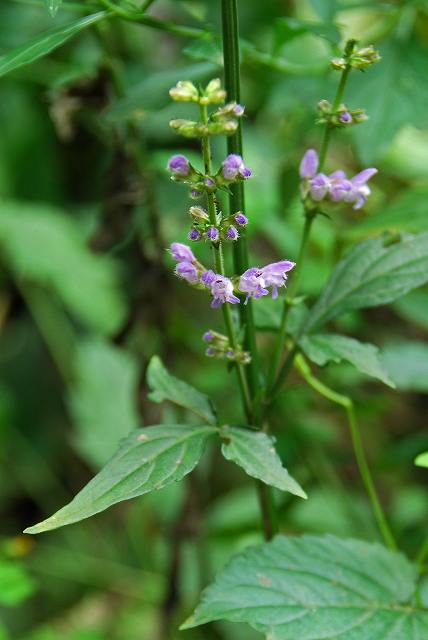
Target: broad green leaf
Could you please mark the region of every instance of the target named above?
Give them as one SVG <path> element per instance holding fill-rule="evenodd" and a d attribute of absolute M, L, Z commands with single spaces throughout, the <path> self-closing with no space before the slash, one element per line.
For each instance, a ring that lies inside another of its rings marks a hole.
<path fill-rule="evenodd" d="M 70 24 L 59 27 L 48 31 L 15 49 L 0 57 L 0 77 L 24 65 L 31 63 L 40 58 L 48 54 L 55 49 L 61 46 L 71 38 L 81 31 L 92 25 L 96 24 L 110 15 L 107 11 L 103 11 L 90 15 Z"/>
<path fill-rule="evenodd" d="M 382 361 L 391 378 L 395 383 L 398 389 L 417 392 L 428 392 L 428 343 L 413 341 L 401 341 L 384 346 L 382 350 Z"/>
<path fill-rule="evenodd" d="M 153 356 L 148 366 L 147 373 L 147 382 L 151 390 L 149 397 L 152 401 L 160 403 L 165 399 L 196 414 L 209 424 L 216 424 L 216 418 L 215 411 L 210 398 L 185 382 L 175 377 L 169 373 L 158 356 Z"/>
<path fill-rule="evenodd" d="M 349 102 L 363 105 L 370 117 L 364 126 L 355 130 L 354 134 L 360 156 L 364 164 L 370 164 L 382 155 L 389 147 L 393 139 L 403 125 L 410 123 L 422 130 L 428 122 L 428 116 L 426 108 L 428 101 L 428 87 L 425 81 L 427 48 L 418 42 L 417 37 L 406 40 L 398 39 L 388 41 L 380 50 L 382 61 L 370 68 L 364 76 L 355 74 L 351 79 L 349 89 Z"/>
<path fill-rule="evenodd" d="M 394 310 L 407 320 L 414 323 L 427 331 L 428 331 L 428 290 L 415 290 L 396 301 L 393 305 Z"/>
<path fill-rule="evenodd" d="M 45 521 L 26 529 L 25 533 L 39 533 L 77 522 L 100 512 L 121 501 L 142 495 L 151 491 L 158 490 L 176 481 L 180 480 L 196 466 L 203 452 L 206 442 L 211 435 L 218 433 L 216 428 L 209 426 L 196 426 L 171 424 L 152 426 L 135 431 L 126 438 L 116 453 L 103 469 L 78 493 L 72 501 Z"/>
<path fill-rule="evenodd" d="M 0 205 L 0 258 L 10 267 L 16 278 L 46 286 L 52 289 L 66 306 L 78 319 L 89 327 L 104 334 L 112 334 L 119 328 L 124 318 L 126 310 L 123 296 L 120 290 L 117 266 L 111 259 L 94 254 L 88 249 L 76 223 L 62 212 L 48 205 L 44 205 L 3 201 Z"/>
<path fill-rule="evenodd" d="M 404 236 L 397 242 L 390 244 L 384 236 L 367 240 L 353 247 L 335 268 L 322 294 L 310 312 L 305 327 L 306 332 L 314 330 L 340 314 L 354 309 L 377 306 L 391 302 L 413 289 L 428 281 L 428 232 L 414 236 Z"/>
<path fill-rule="evenodd" d="M 263 432 L 255 431 L 245 428 L 227 426 L 223 428 L 221 434 L 225 441 L 222 446 L 222 453 L 226 459 L 234 462 L 245 470 L 248 475 L 283 491 L 287 491 L 302 498 L 307 498 L 306 494 L 300 486 L 282 465 L 281 460 L 275 448 L 273 439 Z"/>
<path fill-rule="evenodd" d="M 137 428 L 140 422 L 137 409 L 138 380 L 139 374 L 136 360 L 125 350 L 98 339 L 88 339 L 79 344 L 73 365 L 74 372 L 73 383 L 69 393 L 69 405 L 77 430 L 75 439 L 78 450 L 96 468 L 101 467 L 116 451 L 119 441 Z"/>
<path fill-rule="evenodd" d="M 50 15 L 52 16 L 50 17 L 55 17 L 56 14 L 58 10 L 61 5 L 63 0 L 46 0 L 47 7 Z"/>
<path fill-rule="evenodd" d="M 317 537 L 313 536 L 293 537 L 278 536 L 272 541 L 247 550 L 234 558 L 218 576 L 216 580 L 203 594 L 201 603 L 183 628 L 190 628 L 213 620 L 224 619 L 237 622 L 246 622 L 256 629 L 266 634 L 269 640 L 336 640 L 343 638 L 347 640 L 420 640 L 428 636 L 428 611 L 411 604 L 416 588 L 417 570 L 402 554 L 392 552 L 381 546 L 352 539 L 343 540 L 333 536 Z"/>
<path fill-rule="evenodd" d="M 346 336 L 335 334 L 315 334 L 313 335 L 303 336 L 300 342 L 301 347 L 311 361 L 318 365 L 322 366 L 330 362 L 334 362 L 338 363 L 344 360 L 350 363 L 363 373 L 378 379 L 390 386 L 395 386 L 382 363 L 380 356 L 380 350 L 374 345 L 367 343 L 363 343 L 355 339 Z"/>
<path fill-rule="evenodd" d="M 36 588 L 35 583 L 22 567 L 18 563 L 7 560 L 0 559 L 0 605 L 11 607 L 18 605 L 32 595 Z"/>
<path fill-rule="evenodd" d="M 428 230 L 428 186 L 422 185 L 405 191 L 395 200 L 379 212 L 364 219 L 359 223 L 351 226 L 347 234 L 352 237 L 360 237 L 369 235 L 375 232 L 391 231 L 394 232 L 406 231 L 416 233 Z"/>
<path fill-rule="evenodd" d="M 415 462 L 416 465 L 419 466 L 428 468 L 428 452 L 424 452 L 426 453 L 419 454 L 416 459 Z"/>
<path fill-rule="evenodd" d="M 312 22 L 289 17 L 282 17 L 275 20 L 274 31 L 274 52 L 278 53 L 282 46 L 286 43 L 300 36 L 310 34 L 325 39 L 334 44 L 338 44 L 341 40 L 341 36 L 337 27 L 330 22 L 322 23 Z"/>

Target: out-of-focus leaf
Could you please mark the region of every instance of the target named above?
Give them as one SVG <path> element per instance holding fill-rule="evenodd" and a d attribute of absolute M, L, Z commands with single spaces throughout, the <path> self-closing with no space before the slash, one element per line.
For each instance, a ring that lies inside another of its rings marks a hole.
<path fill-rule="evenodd" d="M 106 463 L 116 450 L 120 440 L 138 427 L 140 422 L 136 406 L 138 389 L 138 368 L 135 359 L 124 350 L 100 340 L 86 340 L 79 344 L 75 355 L 73 384 L 69 393 L 69 404 L 77 430 L 76 439 L 77 448 L 96 469 Z"/>
<path fill-rule="evenodd" d="M 374 345 L 367 343 L 363 343 L 355 339 L 345 336 L 337 334 L 315 334 L 302 337 L 300 344 L 309 359 L 318 365 L 322 366 L 330 362 L 337 362 L 346 361 L 350 363 L 363 373 L 380 380 L 389 386 L 395 386 L 382 363 L 380 350 Z"/>
<path fill-rule="evenodd" d="M 424 290 L 416 290 L 401 298 L 394 303 L 393 307 L 399 314 L 407 320 L 412 322 L 424 329 L 428 332 L 428 291 Z"/>
<path fill-rule="evenodd" d="M 149 395 L 150 399 L 155 402 L 169 401 L 191 411 L 210 424 L 216 424 L 216 417 L 213 405 L 209 397 L 199 391 L 190 385 L 170 374 L 167 370 L 158 356 L 153 356 L 149 364 L 147 371 L 147 382 L 152 391 Z"/>
<path fill-rule="evenodd" d="M 34 582 L 21 566 L 15 562 L 0 559 L 0 604 L 9 607 L 13 607 L 18 605 L 29 597 L 34 593 L 36 586 Z"/>
<path fill-rule="evenodd" d="M 218 619 L 247 623 L 267 635 L 270 640 L 291 640 L 307 638 L 308 640 L 335 639 L 346 635 L 347 640 L 371 640 L 389 637 L 393 640 L 417 640 L 428 633 L 428 611 L 410 604 L 417 587 L 417 569 L 403 555 L 390 551 L 378 544 L 372 544 L 353 539 L 340 539 L 333 536 L 318 537 L 304 536 L 300 538 L 278 536 L 272 541 L 249 549 L 234 558 L 203 593 L 201 603 L 181 628 L 189 628 Z"/>
<path fill-rule="evenodd" d="M 325 22 L 329 22 L 333 19 L 335 14 L 339 10 L 339 5 L 337 0 L 310 0 L 311 3 L 314 9 L 318 14 Z"/>
<path fill-rule="evenodd" d="M 422 392 L 428 392 L 428 344 L 414 341 L 393 343 L 382 348 L 382 360 L 385 367 L 398 389 L 409 391 Z"/>
<path fill-rule="evenodd" d="M 277 52 L 281 49 L 282 45 L 299 36 L 309 34 L 325 39 L 334 44 L 338 44 L 341 39 L 340 33 L 337 27 L 330 22 L 322 23 L 311 22 L 290 17 L 281 17 L 275 21 L 274 30 L 274 51 Z"/>
<path fill-rule="evenodd" d="M 186 66 L 170 69 L 150 75 L 140 82 L 130 87 L 124 97 L 116 101 L 107 114 L 109 120 L 121 120 L 131 118 L 144 118 L 148 112 L 160 109 L 168 105 L 171 101 L 168 90 L 175 85 L 180 79 L 193 81 L 196 85 L 209 80 L 221 71 L 219 65 L 209 62 L 204 62 Z"/>
<path fill-rule="evenodd" d="M 306 332 L 312 331 L 338 315 L 354 309 L 377 306 L 391 302 L 413 289 L 428 281 L 428 232 L 414 236 L 409 235 L 401 238 L 399 242 L 389 243 L 385 237 L 370 239 L 357 245 L 339 262 L 317 302 L 310 312 L 305 327 Z"/>
<path fill-rule="evenodd" d="M 266 434 L 259 431 L 253 431 L 247 428 L 233 427 L 223 427 L 222 436 L 225 441 L 222 446 L 222 452 L 225 458 L 234 462 L 244 469 L 247 474 L 281 490 L 286 491 L 303 498 L 307 498 L 306 494 L 300 486 L 282 465 L 281 461 L 275 448 L 274 441 Z"/>
<path fill-rule="evenodd" d="M 424 452 L 426 453 L 419 454 L 416 459 L 415 462 L 416 465 L 419 466 L 428 468 L 428 452 Z"/>
<path fill-rule="evenodd" d="M 409 123 L 413 124 L 418 128 L 423 128 L 428 122 L 426 106 L 428 102 L 428 87 L 425 81 L 427 49 L 414 37 L 405 42 L 397 39 L 388 41 L 380 50 L 383 60 L 367 71 L 366 75 L 351 78 L 349 101 L 365 107 L 370 118 L 361 128 L 355 129 L 355 138 L 360 156 L 364 164 L 371 163 L 387 150 L 392 140 L 404 124 Z"/>
<path fill-rule="evenodd" d="M 4 75 L 24 65 L 29 64 L 42 57 L 48 54 L 55 49 L 61 46 L 75 35 L 84 29 L 99 22 L 109 16 L 109 12 L 102 11 L 95 14 L 87 16 L 75 22 L 46 32 L 32 40 L 0 57 L 0 76 Z"/>
<path fill-rule="evenodd" d="M 428 186 L 422 185 L 406 191 L 401 195 L 391 204 L 380 212 L 363 220 L 359 223 L 351 226 L 348 235 L 352 237 L 360 237 L 378 232 L 387 231 L 397 232 L 404 231 L 415 232 L 428 231 Z"/>
<path fill-rule="evenodd" d="M 104 334 L 112 334 L 121 326 L 126 310 L 125 303 L 119 287 L 117 266 L 111 259 L 92 254 L 86 246 L 75 222 L 60 211 L 50 206 L 4 201 L 0 204 L 0 254 L 17 278 L 36 283 L 51 288 L 70 311 L 86 325 Z"/>
<path fill-rule="evenodd" d="M 55 17 L 56 14 L 58 10 L 61 5 L 63 0 L 46 0 L 47 7 L 50 15 L 52 16 L 50 17 Z"/>
<path fill-rule="evenodd" d="M 40 533 L 80 521 L 104 510 L 114 504 L 164 487 L 183 478 L 196 466 L 202 454 L 208 438 L 217 433 L 217 429 L 208 425 L 196 426 L 171 424 L 151 426 L 134 432 L 127 437 L 111 460 L 75 497 L 72 501 L 49 518 L 42 522 L 26 529 L 25 533 Z"/>

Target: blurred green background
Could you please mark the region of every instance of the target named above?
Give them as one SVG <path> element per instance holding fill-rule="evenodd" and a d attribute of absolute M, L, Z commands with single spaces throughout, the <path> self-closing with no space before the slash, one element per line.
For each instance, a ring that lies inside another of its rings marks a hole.
<path fill-rule="evenodd" d="M 209 453 L 195 473 L 180 484 L 114 508 L 80 524 L 34 538 L 19 534 L 25 527 L 48 516 L 72 497 L 108 459 L 119 439 L 138 426 L 182 417 L 173 407 L 149 402 L 144 373 L 149 358 L 157 352 L 175 375 L 184 378 L 217 400 L 224 420 L 240 422 L 240 409 L 233 374 L 226 376 L 223 363 L 204 359 L 201 334 L 210 327 L 221 331 L 221 313 L 210 310 L 207 300 L 174 278 L 166 249 L 172 241 L 185 241 L 188 225 L 186 188 L 171 184 L 164 167 L 170 154 L 183 152 L 199 163 L 197 144 L 178 137 L 167 127 L 170 117 L 192 116 L 192 106 L 169 103 L 168 89 L 180 79 L 203 81 L 221 75 L 220 2 L 192 0 L 158 0 L 148 12 L 160 20 L 210 31 L 212 38 L 190 38 L 117 19 L 104 20 L 78 34 L 49 55 L 0 78 L 0 638 L 32 640 L 166 640 L 170 638 L 245 640 L 262 637 L 244 627 L 222 623 L 180 633 L 174 630 L 190 612 L 202 588 L 235 551 L 261 538 L 255 488 L 238 469 Z M 301 289 L 312 299 L 320 291 L 337 259 L 349 244 L 385 230 L 412 232 L 428 230 L 428 5 L 426 1 L 269 0 L 240 3 L 241 23 L 245 161 L 255 172 L 246 189 L 252 259 L 255 264 L 283 258 L 295 259 L 302 226 L 297 167 L 305 148 L 319 145 L 321 130 L 315 123 L 316 102 L 333 97 L 338 76 L 327 65 L 349 36 L 379 47 L 383 60 L 365 73 L 354 73 L 344 97 L 348 106 L 366 108 L 370 121 L 334 137 L 326 165 L 355 172 L 368 165 L 379 169 L 368 204 L 362 211 L 339 210 L 330 218 L 317 218 Z M 385 364 L 399 389 L 391 390 L 346 366 L 333 364 L 317 372 L 329 385 L 355 398 L 368 452 L 381 495 L 401 546 L 413 557 L 424 537 L 428 508 L 427 471 L 413 466 L 414 456 L 428 448 L 428 289 L 410 293 L 391 306 L 350 313 L 334 323 L 335 330 L 381 346 Z M 306 503 L 286 494 L 277 496 L 284 532 L 311 532 L 379 539 L 354 461 L 344 417 L 339 408 L 314 395 L 296 374 L 275 405 L 273 428 L 283 461 L 310 496 Z M 62 4 L 53 17 L 46 2 L 4 0 L 0 5 L 0 55 L 52 28 L 65 26 L 98 9 L 96 2 Z M 269 357 L 276 312 L 269 303 L 257 313 L 261 343 Z M 223 140 L 215 148 L 217 162 L 226 154 Z"/>

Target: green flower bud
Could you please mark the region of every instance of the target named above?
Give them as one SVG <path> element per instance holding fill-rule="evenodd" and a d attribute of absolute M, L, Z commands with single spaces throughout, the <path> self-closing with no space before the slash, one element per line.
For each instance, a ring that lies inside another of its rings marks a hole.
<path fill-rule="evenodd" d="M 199 102 L 199 96 L 197 88 L 189 81 L 178 81 L 176 86 L 170 89 L 169 94 L 173 100 L 177 101 L 190 102 Z"/>
<path fill-rule="evenodd" d="M 342 71 L 346 68 L 347 64 L 346 60 L 343 58 L 335 57 L 330 60 L 330 64 L 333 69 Z"/>
<path fill-rule="evenodd" d="M 194 220 L 199 221 L 209 221 L 209 217 L 207 213 L 202 207 L 197 206 L 193 206 L 189 208 L 189 213 Z"/>
<path fill-rule="evenodd" d="M 190 137 L 190 138 L 203 136 L 206 132 L 206 127 L 201 123 L 184 119 L 175 119 L 170 121 L 169 125 L 173 129 L 185 137 Z"/>
<path fill-rule="evenodd" d="M 208 124 L 207 128 L 210 135 L 231 135 L 237 130 L 238 126 L 238 122 L 235 120 L 223 120 L 225 121 L 212 122 Z"/>
<path fill-rule="evenodd" d="M 220 104 L 224 102 L 226 97 L 226 91 L 221 88 L 221 80 L 217 78 L 210 81 L 205 89 L 203 96 L 200 100 L 201 104 Z"/>

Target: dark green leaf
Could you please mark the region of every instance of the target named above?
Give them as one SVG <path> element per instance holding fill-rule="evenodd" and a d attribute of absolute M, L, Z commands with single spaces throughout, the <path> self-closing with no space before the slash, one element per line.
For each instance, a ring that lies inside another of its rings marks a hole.
<path fill-rule="evenodd" d="M 169 373 L 158 356 L 153 356 L 149 364 L 147 371 L 147 382 L 151 390 L 149 397 L 154 402 L 160 402 L 167 400 L 193 412 L 210 424 L 216 424 L 216 417 L 212 402 L 207 396 L 185 382 L 175 377 Z"/>
<path fill-rule="evenodd" d="M 389 245 L 384 237 L 370 239 L 357 245 L 339 262 L 319 299 L 309 314 L 304 331 L 312 331 L 338 315 L 354 309 L 377 306 L 391 302 L 413 289 L 428 281 L 428 232 L 414 236 L 406 236 Z"/>
<path fill-rule="evenodd" d="M 349 235 L 353 237 L 361 237 L 385 231 L 389 231 L 396 232 L 405 231 L 417 233 L 428 230 L 428 186 L 418 186 L 403 192 L 398 198 L 379 213 L 366 218 L 361 222 L 350 227 Z"/>
<path fill-rule="evenodd" d="M 425 81 L 427 50 L 415 37 L 405 41 L 397 39 L 391 40 L 380 49 L 382 60 L 367 71 L 364 75 L 356 75 L 351 81 L 349 102 L 365 108 L 370 118 L 362 127 L 355 128 L 355 137 L 361 158 L 364 164 L 371 163 L 387 150 L 396 134 L 405 123 L 412 123 L 418 128 L 423 128 L 428 122 L 428 115 L 426 107 L 428 100 L 428 87 Z"/>
<path fill-rule="evenodd" d="M 0 604 L 5 606 L 12 607 L 18 605 L 32 595 L 35 590 L 35 583 L 27 574 L 21 566 L 15 562 L 0 559 Z"/>
<path fill-rule="evenodd" d="M 207 439 L 218 431 L 210 426 L 174 425 L 158 425 L 135 431 L 126 438 L 114 456 L 107 464 L 77 495 L 72 501 L 46 520 L 25 530 L 26 533 L 39 533 L 77 522 L 100 512 L 121 501 L 142 495 L 151 491 L 160 489 L 176 481 L 180 480 L 196 466 L 203 452 Z"/>
<path fill-rule="evenodd" d="M 44 33 L 32 40 L 0 57 L 0 76 L 4 75 L 22 66 L 33 62 L 49 53 L 62 45 L 75 35 L 84 29 L 108 17 L 109 13 L 104 11 L 90 15 L 70 24 L 57 28 L 51 30 Z"/>
<path fill-rule="evenodd" d="M 234 462 L 244 469 L 247 474 L 269 485 L 303 498 L 307 498 L 306 494 L 297 482 L 289 475 L 288 471 L 284 468 L 276 450 L 273 439 L 266 434 L 259 431 L 253 431 L 247 428 L 231 427 L 222 428 L 222 437 L 226 440 L 222 446 L 222 452 L 225 458 Z"/>
<path fill-rule="evenodd" d="M 69 403 L 77 430 L 76 440 L 77 448 L 87 460 L 97 468 L 101 467 L 115 452 L 120 440 L 138 427 L 140 422 L 137 410 L 138 379 L 139 373 L 136 360 L 124 350 L 100 340 L 93 339 L 82 342 L 78 347 L 73 366 L 74 371 L 73 384 L 70 390 Z"/>
<path fill-rule="evenodd" d="M 428 392 L 428 344 L 414 341 L 393 343 L 384 347 L 382 351 L 382 360 L 385 367 L 398 389 L 417 392 Z"/>
<path fill-rule="evenodd" d="M 58 210 L 48 205 L 41 205 L 3 201 L 0 205 L 0 254 L 17 278 L 52 288 L 68 309 L 88 326 L 105 334 L 112 334 L 120 327 L 126 311 L 124 299 L 120 290 L 117 266 L 111 259 L 92 254 L 87 247 L 76 223 Z"/>
<path fill-rule="evenodd" d="M 303 336 L 300 342 L 302 348 L 310 360 L 318 365 L 322 366 L 330 362 L 334 362 L 338 363 L 344 360 L 350 363 L 363 373 L 378 379 L 390 386 L 395 386 L 384 367 L 380 357 L 380 350 L 374 345 L 367 343 L 363 343 L 355 339 L 349 337 L 336 334 L 314 334 L 316 335 Z"/>
<path fill-rule="evenodd" d="M 402 554 L 392 552 L 379 545 L 351 539 L 342 540 L 333 536 L 320 537 L 304 536 L 300 538 L 279 536 L 272 541 L 246 551 L 233 559 L 220 574 L 213 585 L 205 590 L 201 603 L 183 628 L 188 628 L 214 620 L 221 619 L 238 622 L 246 622 L 273 640 L 338 640 L 343 637 L 350 640 L 420 640 L 428 636 L 428 611 L 409 604 L 416 590 L 417 570 Z"/>

